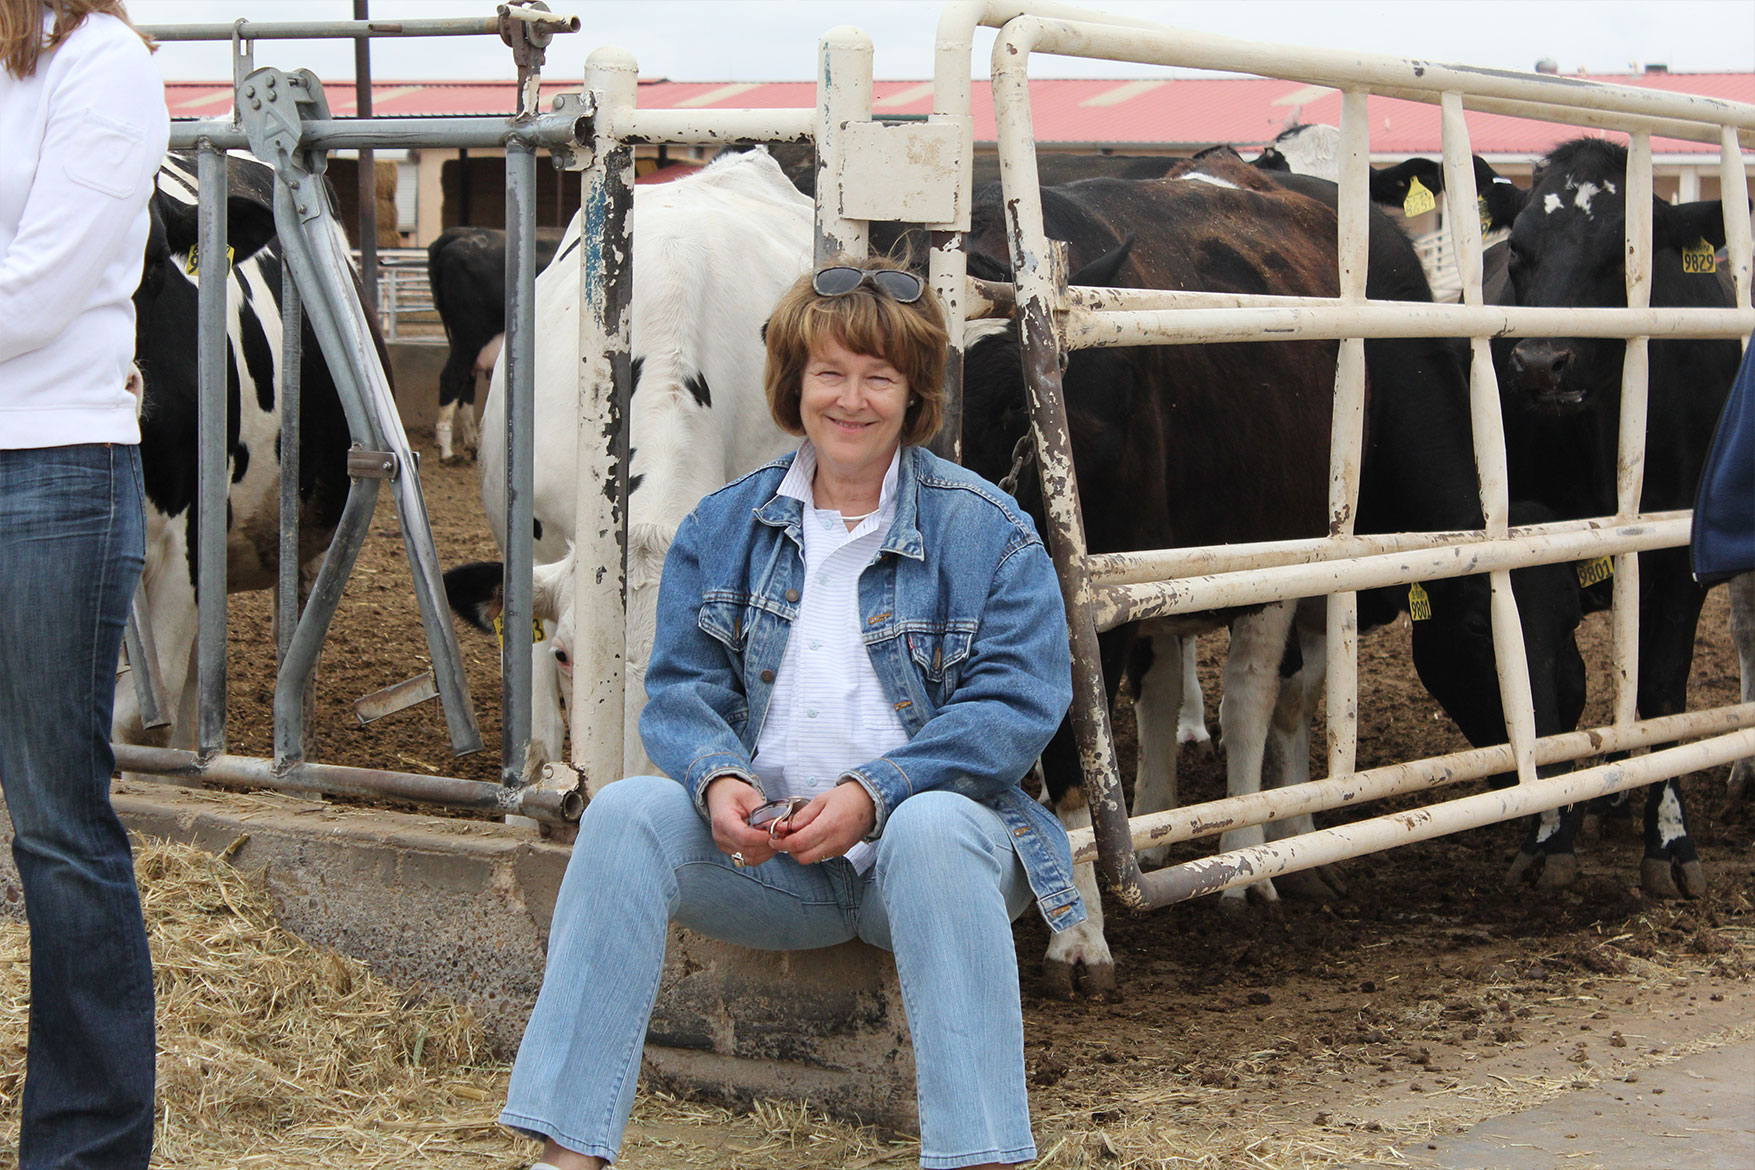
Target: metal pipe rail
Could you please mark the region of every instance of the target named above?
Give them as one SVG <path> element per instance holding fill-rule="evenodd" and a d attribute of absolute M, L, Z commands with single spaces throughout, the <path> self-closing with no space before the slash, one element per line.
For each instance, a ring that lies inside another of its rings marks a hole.
<path fill-rule="evenodd" d="M 303 143 L 310 149 L 328 150 L 369 148 L 386 149 L 425 148 L 498 148 L 513 140 L 541 149 L 566 150 L 581 140 L 589 141 L 589 114 L 570 107 L 523 121 L 497 116 L 423 117 L 315 118 L 304 123 Z M 169 146 L 173 149 L 191 149 L 204 140 L 222 150 L 249 150 L 247 132 L 228 119 L 199 119 L 172 123 Z"/>
<path fill-rule="evenodd" d="M 230 41 L 392 38 L 499 35 L 498 15 L 485 17 L 404 20 L 326 21 L 276 21 L 254 22 L 243 19 L 228 23 L 145 24 L 140 26 L 141 31 L 159 41 Z M 540 13 L 541 23 L 559 26 L 555 31 L 577 31 L 581 25 L 578 17 L 560 13 Z"/>
<path fill-rule="evenodd" d="M 575 790 L 557 791 L 533 786 L 513 790 L 496 783 L 339 765 L 303 762 L 278 771 L 270 760 L 225 754 L 204 757 L 187 750 L 118 744 L 113 748 L 119 769 L 176 779 L 197 780 L 205 784 L 245 790 L 263 789 L 300 795 L 343 795 L 376 797 L 498 813 L 517 814 L 553 824 L 578 820 L 585 797 Z"/>
<path fill-rule="evenodd" d="M 1159 617 L 1427 581 L 1504 571 L 1529 565 L 1582 560 L 1603 555 L 1622 555 L 1687 544 L 1690 524 L 1686 517 L 1651 523 L 1636 523 L 1608 529 L 1554 525 L 1549 535 L 1534 538 L 1483 537 L 1462 543 L 1303 564 L 1283 564 L 1194 577 L 1089 587 L 1088 609 L 1099 630 Z"/>
<path fill-rule="evenodd" d="M 1755 310 L 1691 308 L 1515 308 L 1480 305 L 1365 302 L 1354 304 L 1316 300 L 1308 307 L 1254 307 L 1129 310 L 1101 312 L 1067 311 L 1060 322 L 1060 333 L 1068 349 L 1149 345 L 1415 337 L 1450 335 L 1485 337 L 1550 337 L 1555 335 L 1618 338 L 1650 334 L 1697 338 L 1738 338 L 1755 331 Z"/>
<path fill-rule="evenodd" d="M 1286 838 L 1260 846 L 1231 851 L 1140 875 L 1137 900 L 1120 895 L 1137 908 L 1159 907 L 1297 871 L 1599 798 L 1696 770 L 1722 765 L 1755 752 L 1755 727 L 1693 743 L 1565 774 Z"/>
<path fill-rule="evenodd" d="M 1050 541 L 1067 604 L 1075 658 L 1073 718 L 1104 880 L 1130 907 L 1143 908 L 1269 876 L 1277 854 L 1255 850 L 1203 865 L 1142 876 L 1133 855 L 1133 836 L 1122 804 L 1103 681 L 1094 665 L 1097 631 L 1148 617 L 1275 599 L 1329 594 L 1330 770 L 1336 779 L 1352 778 L 1353 712 L 1350 590 L 1434 577 L 1490 573 L 1494 646 L 1520 805 L 1552 796 L 1553 782 L 1538 782 L 1527 670 L 1508 570 L 1519 565 L 1573 559 L 1590 547 L 1616 556 L 1617 730 L 1631 727 L 1637 551 L 1686 543 L 1687 523 L 1638 516 L 1638 480 L 1644 440 L 1644 340 L 1647 335 L 1741 337 L 1755 328 L 1748 298 L 1749 259 L 1733 255 L 1740 310 L 1652 311 L 1647 295 L 1651 257 L 1648 136 L 1659 129 L 1719 143 L 1728 191 L 1744 180 L 1738 143 L 1755 140 L 1755 105 L 1395 59 L 1249 43 L 1162 28 L 1143 30 L 1022 15 L 1006 24 L 995 42 L 991 62 L 1021 343 Z M 1438 335 L 1471 337 L 1470 405 L 1485 529 L 1454 546 L 1380 553 L 1343 564 L 1309 548 L 1291 552 L 1292 563 L 1189 580 L 1148 580 L 1121 554 L 1107 564 L 1130 571 L 1128 585 L 1101 585 L 1091 575 L 1059 377 L 1062 347 L 1311 339 L 1339 340 L 1329 499 L 1338 544 L 1349 541 L 1360 347 L 1364 338 Z M 1337 256 L 1342 296 L 1336 300 L 1260 299 L 1066 289 L 1064 249 L 1044 236 L 1029 112 L 1028 60 L 1036 52 L 1251 73 L 1341 88 L 1343 154 Z M 1515 101 L 1522 115 L 1591 123 L 1603 118 L 1631 130 L 1629 207 L 1628 246 L 1628 309 L 1568 311 L 1503 309 L 1483 305 L 1480 243 L 1464 109 Z M 1616 536 L 1586 521 L 1535 539 L 1508 533 L 1504 438 L 1487 337 L 1559 333 L 1631 338 L 1624 387 Z M 1368 155 L 1363 111 L 1367 91 L 1442 106 L 1447 202 L 1460 231 L 1456 247 L 1465 303 L 1456 307 L 1365 302 L 1362 295 L 1362 182 Z M 1746 241 L 1747 207 L 1727 201 L 1727 238 Z M 1496 816 L 1474 805 L 1459 828 L 1516 816 L 1502 800 Z M 1379 832 L 1371 849 L 1400 843 Z M 1632 775 L 1662 778 L 1644 765 Z"/>
<path fill-rule="evenodd" d="M 1508 743 L 1309 781 L 1238 797 L 1229 797 L 1143 815 L 1129 820 L 1135 850 L 1213 836 L 1234 829 L 1277 821 L 1308 813 L 1323 812 L 1515 771 L 1517 759 Z M 1538 765 L 1572 762 L 1590 757 L 1645 748 L 1685 738 L 1716 736 L 1755 726 L 1755 702 L 1660 717 L 1627 725 L 1578 730 L 1535 740 L 1534 759 Z M 1097 853 L 1093 829 L 1082 829 L 1069 832 L 1074 863 L 1093 861 Z"/>
<path fill-rule="evenodd" d="M 1129 585 L 1164 579 L 1193 577 L 1288 565 L 1302 565 L 1344 561 L 1356 557 L 1475 545 L 1498 539 L 1476 530 L 1354 535 L 1131 552 L 1089 554 L 1083 559 L 1088 580 L 1095 586 Z M 1507 528 L 1505 539 L 1519 539 L 1539 543 L 1552 537 L 1577 533 L 1602 532 L 1616 539 L 1634 539 L 1649 525 L 1689 522 L 1691 513 L 1683 510 L 1642 514 L 1632 526 L 1608 517 Z"/>

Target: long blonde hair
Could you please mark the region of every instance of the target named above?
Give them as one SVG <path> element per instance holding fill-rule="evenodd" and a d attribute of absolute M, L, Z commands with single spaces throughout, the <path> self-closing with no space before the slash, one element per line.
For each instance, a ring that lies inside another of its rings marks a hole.
<path fill-rule="evenodd" d="M 19 80 L 34 76 L 41 53 L 59 45 L 93 13 L 102 13 L 116 17 L 138 34 L 150 50 L 155 51 L 156 46 L 152 39 L 139 31 L 128 18 L 122 0 L 0 0 L 0 59 L 7 73 Z M 42 15 L 46 7 L 55 17 L 52 29 L 46 41 L 42 34 Z"/>

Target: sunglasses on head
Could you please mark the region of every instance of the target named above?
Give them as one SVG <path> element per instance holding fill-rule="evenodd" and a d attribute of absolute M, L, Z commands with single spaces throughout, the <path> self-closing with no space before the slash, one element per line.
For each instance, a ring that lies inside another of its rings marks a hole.
<path fill-rule="evenodd" d="M 921 278 L 913 273 L 902 270 L 885 268 L 863 269 L 851 266 L 831 266 L 814 271 L 812 278 L 812 290 L 820 296 L 831 297 L 851 294 L 867 282 L 899 303 L 908 304 L 920 300 L 925 286 Z"/>

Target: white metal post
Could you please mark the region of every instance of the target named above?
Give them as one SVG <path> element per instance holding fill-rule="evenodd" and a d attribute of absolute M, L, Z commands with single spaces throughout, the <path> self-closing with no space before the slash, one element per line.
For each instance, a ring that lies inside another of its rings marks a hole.
<path fill-rule="evenodd" d="M 579 359 L 574 595 L 576 661 L 569 714 L 572 761 L 593 793 L 622 774 L 625 710 L 626 625 L 625 602 L 629 439 L 627 409 L 631 387 L 630 351 L 632 242 L 626 230 L 633 189 L 633 149 L 622 141 L 621 129 L 635 103 L 638 65 L 627 51 L 606 46 L 587 58 L 584 87 L 594 107 L 592 157 L 584 173 L 581 211 Z"/>

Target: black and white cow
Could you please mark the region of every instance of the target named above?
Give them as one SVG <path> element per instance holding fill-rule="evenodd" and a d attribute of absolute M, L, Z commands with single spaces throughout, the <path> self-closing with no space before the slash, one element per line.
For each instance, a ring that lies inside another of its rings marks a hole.
<path fill-rule="evenodd" d="M 446 229 L 428 247 L 428 277 L 435 308 L 445 328 L 450 353 L 439 377 L 439 409 L 434 433 L 442 461 L 451 462 L 456 456 L 452 437 L 471 455 L 478 445 L 475 410 L 476 374 L 490 374 L 501 347 L 505 325 L 506 307 L 505 285 L 506 235 L 503 230 L 486 227 L 461 226 Z M 559 228 L 536 229 L 536 268 L 544 268 L 555 254 L 563 234 Z"/>
<path fill-rule="evenodd" d="M 137 319 L 136 363 L 143 380 L 141 458 L 146 500 L 146 562 L 142 584 L 165 695 L 173 706 L 171 727 L 148 732 L 141 727 L 134 684 L 125 677 L 117 692 L 112 736 L 119 742 L 193 747 L 196 715 L 193 661 L 196 625 L 197 523 L 197 273 L 213 261 L 197 254 L 196 168 L 193 156 L 172 152 L 158 174 L 142 281 L 134 297 Z M 278 574 L 280 443 L 278 391 L 281 368 L 281 258 L 272 215 L 272 170 L 253 160 L 236 155 L 228 161 L 227 225 L 232 258 L 227 290 L 227 458 L 228 464 L 227 591 L 273 588 Z M 346 454 L 351 439 L 334 384 L 307 320 L 301 360 L 300 562 L 314 568 L 339 520 L 348 489 Z"/>
<path fill-rule="evenodd" d="M 1334 343 L 1295 342 L 1089 350 L 1072 353 L 1064 381 L 1089 546 L 1093 551 L 1192 546 L 1313 536 L 1327 532 L 1328 442 L 1336 348 Z M 1047 233 L 1068 241 L 1076 284 L 1329 296 L 1336 290 L 1334 199 L 1298 191 L 1229 154 L 1214 154 L 1160 181 L 1087 180 L 1042 191 Z M 1384 340 L 1367 344 L 1367 446 L 1358 517 L 1359 531 L 1468 529 L 1481 524 L 1469 431 L 1464 349 L 1448 340 Z M 1232 626 L 1220 715 L 1227 748 L 1228 785 L 1234 794 L 1257 790 L 1295 607 L 1282 603 L 1160 622 L 1161 632 L 1175 634 Z M 1468 684 L 1447 691 L 1464 725 L 1494 727 L 1503 739 L 1483 578 L 1428 582 L 1436 638 L 1415 640 L 1423 670 Z M 1014 325 L 974 322 L 965 370 L 966 453 L 970 467 L 991 476 L 1003 473 L 1026 420 Z M 1577 718 L 1578 654 L 1565 618 L 1526 625 L 1540 730 Z M 1370 296 L 1429 300 L 1419 263 L 1405 237 L 1381 215 L 1372 216 Z M 1080 966 L 1087 991 L 1113 987 L 1113 965 L 1095 912 L 1090 928 L 1052 945 L 1046 969 L 1050 985 L 1070 995 Z M 978 191 L 970 242 L 972 272 L 994 280 L 1007 276 L 999 191 Z M 1044 757 L 1050 796 L 1072 825 L 1086 818 L 1068 736 L 1062 736 Z M 1573 594 L 1563 573 L 1521 581 L 1533 612 L 1550 613 Z M 1121 629 L 1103 638 L 1104 675 L 1115 680 L 1134 631 Z M 1394 615 L 1396 590 L 1361 597 L 1361 625 Z M 1260 843 L 1264 832 L 1259 825 L 1224 835 L 1225 850 Z M 1019 489 L 1026 506 L 1040 510 L 1034 481 Z"/>
<path fill-rule="evenodd" d="M 630 222 L 633 244 L 631 457 L 624 774 L 652 771 L 637 732 L 663 561 L 676 528 L 701 497 L 795 445 L 770 419 L 762 386 L 762 325 L 780 293 L 812 263 L 813 208 L 764 150 L 724 156 L 695 174 L 664 184 L 636 187 Z M 564 724 L 557 664 L 570 674 L 572 638 L 571 574 L 577 476 L 575 430 L 580 298 L 577 258 L 579 220 L 575 216 L 555 261 L 536 280 L 538 346 L 535 363 L 535 485 L 537 613 L 547 621 L 551 653 L 536 655 L 530 771 L 533 776 L 543 761 L 562 759 Z M 463 565 L 446 575 L 449 597 L 458 614 L 487 629 L 497 611 L 500 568 Z M 483 498 L 497 537 L 504 546 L 504 445 L 489 442 L 479 456 Z M 482 422 L 487 433 L 499 434 L 504 420 L 503 360 L 496 364 Z"/>
<path fill-rule="evenodd" d="M 1496 341 L 1493 346 L 1505 421 L 1513 494 L 1540 500 L 1566 519 L 1612 515 L 1616 512 L 1616 469 L 1624 341 L 1564 337 Z M 1481 193 L 1493 228 L 1511 228 L 1498 303 L 1556 307 L 1625 307 L 1626 149 L 1605 139 L 1584 137 L 1562 144 L 1540 162 L 1527 189 L 1491 174 Z M 1649 391 L 1641 511 L 1689 508 L 1716 421 L 1741 357 L 1738 342 L 1658 338 L 1649 342 Z M 1683 711 L 1698 618 L 1706 592 L 1692 580 L 1686 547 L 1641 553 L 1637 710 L 1647 718 Z M 1671 205 L 1654 199 L 1651 306 L 1728 306 L 1724 285 L 1714 275 L 1713 251 L 1726 241 L 1719 201 Z M 1648 789 L 1642 886 L 1660 897 L 1703 894 L 1706 880 L 1689 833 L 1680 786 L 1673 779 Z M 1572 874 L 1575 815 L 1548 816 L 1519 861 L 1524 870 L 1558 866 L 1561 881 Z M 1587 608 L 1607 606 L 1610 586 L 1607 580 L 1586 590 Z M 1742 677 L 1755 674 L 1746 646 Z"/>

